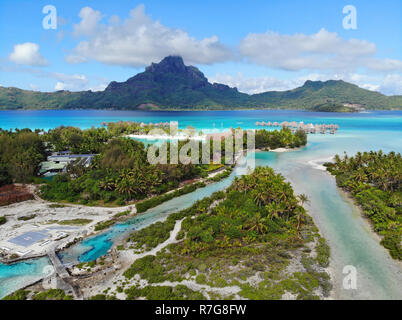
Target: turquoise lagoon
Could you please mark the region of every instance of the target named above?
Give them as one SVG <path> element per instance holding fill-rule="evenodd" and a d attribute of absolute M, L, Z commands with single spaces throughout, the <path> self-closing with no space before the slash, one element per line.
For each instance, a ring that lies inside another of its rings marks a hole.
<path fill-rule="evenodd" d="M 29 283 L 33 283 L 43 278 L 48 275 L 52 270 L 49 259 L 46 257 L 34 259 L 16 263 L 8 265 L 0 264 L 0 298 L 1 298 L 14 291 L 21 288 L 25 287 Z"/>
<path fill-rule="evenodd" d="M 50 111 L 0 111 L 0 127 L 4 129 L 18 128 L 49 129 L 62 125 L 78 126 L 84 128 L 101 126 L 101 122 L 125 120 L 145 122 L 178 121 L 180 129 L 190 125 L 202 131 L 218 131 L 232 127 L 255 128 L 255 121 L 303 121 L 307 123 L 336 123 L 341 127 L 336 135 L 309 135 L 308 145 L 300 150 L 282 153 L 260 152 L 255 154 L 256 165 L 269 165 L 282 174 L 292 185 L 297 193 L 306 193 L 311 201 L 307 208 L 323 235 L 328 241 L 332 251 L 330 268 L 334 281 L 334 297 L 340 299 L 402 299 L 402 270 L 400 264 L 392 260 L 385 249 L 380 246 L 377 236 L 370 230 L 370 226 L 350 200 L 337 188 L 333 177 L 323 170 L 320 164 L 331 159 L 334 154 L 346 152 L 353 154 L 359 151 L 377 150 L 402 152 L 402 111 L 375 111 L 364 113 L 317 113 L 281 110 L 275 111 L 229 111 L 183 112 L 103 111 L 74 110 Z M 164 219 L 171 213 L 187 207 L 196 201 L 228 186 L 239 171 L 235 171 L 229 178 L 170 201 L 149 210 L 144 214 L 121 224 L 117 224 L 99 235 L 87 239 L 60 253 L 61 260 L 67 265 L 80 261 L 90 261 L 106 254 L 116 241 L 123 238 L 132 231 Z M 342 269 L 347 265 L 353 265 L 357 271 L 357 290 L 344 290 L 342 283 L 345 276 Z M 8 269 L 16 267 L 0 265 L 0 279 L 8 279 Z M 22 280 L 36 273 L 28 268 L 20 273 Z M 0 296 L 12 291 L 12 286 L 3 289 L 3 282 L 0 282 Z M 33 260 L 29 263 L 39 264 L 38 260 Z"/>

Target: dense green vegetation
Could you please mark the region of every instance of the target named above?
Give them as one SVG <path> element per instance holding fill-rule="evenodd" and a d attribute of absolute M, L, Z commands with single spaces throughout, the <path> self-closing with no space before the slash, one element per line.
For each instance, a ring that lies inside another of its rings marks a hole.
<path fill-rule="evenodd" d="M 66 295 L 64 291 L 60 289 L 50 289 L 45 291 L 37 293 L 36 293 L 32 296 L 32 300 L 72 300 L 73 298 L 72 296 L 68 295 Z M 2 300 L 25 300 L 27 299 L 30 292 L 31 291 L 27 290 L 20 289 L 9 295 L 3 298 Z"/>
<path fill-rule="evenodd" d="M 64 201 L 92 205 L 122 205 L 153 196 L 153 198 L 137 203 L 137 211 L 142 212 L 161 203 L 204 186 L 202 183 L 193 184 L 168 194 L 165 192 L 178 188 L 183 181 L 205 177 L 214 166 L 201 164 L 176 164 L 162 164 L 150 165 L 147 158 L 147 150 L 143 143 L 135 140 L 116 136 L 124 134 L 141 132 L 141 130 L 149 130 L 152 126 L 142 127 L 137 123 L 123 122 L 118 123 L 108 124 L 107 128 L 93 129 L 80 131 L 75 128 L 60 128 L 49 132 L 44 138 L 52 145 L 57 145 L 57 150 L 71 149 L 73 145 L 77 152 L 99 152 L 88 169 L 74 164 L 67 168 L 67 174 L 57 176 L 42 188 L 42 196 L 46 199 L 52 201 Z M 306 144 L 307 138 L 305 132 L 299 131 L 293 134 L 288 128 L 276 131 L 257 130 L 256 135 L 256 146 L 260 148 L 297 147 Z M 206 181 L 208 182 L 218 181 L 230 174 L 230 168 L 226 171 Z M 225 141 L 221 141 L 221 162 L 225 160 L 226 146 Z M 167 162 L 170 163 L 170 142 L 166 142 Z M 179 141 L 178 146 L 179 150 L 189 141 Z M 247 147 L 247 133 L 243 137 L 244 147 Z M 204 150 L 204 146 L 199 141 L 199 150 Z M 199 162 L 202 162 L 202 152 L 199 152 Z M 213 148 L 212 140 L 209 147 Z M 211 160 L 214 153 L 210 152 Z"/>
<path fill-rule="evenodd" d="M 182 285 L 178 285 L 174 287 L 164 286 L 147 286 L 143 288 L 133 287 L 126 290 L 127 298 L 128 300 L 132 300 L 137 299 L 143 297 L 149 300 L 205 300 L 204 295 L 199 292 L 191 290 L 186 286 Z"/>
<path fill-rule="evenodd" d="M 136 246 L 134 248 L 143 250 L 148 251 L 154 248 L 161 243 L 162 243 L 168 239 L 170 235 L 170 233 L 173 229 L 175 225 L 175 221 L 173 219 L 169 219 L 165 222 L 157 222 L 146 228 L 137 231 L 130 235 L 130 237 L 126 240 L 129 242 L 135 242 Z"/>
<path fill-rule="evenodd" d="M 274 91 L 251 95 L 239 92 L 236 88 L 231 88 L 225 85 L 216 83 L 211 84 L 201 71 L 192 66 L 185 66 L 181 57 L 167 57 L 158 64 L 153 64 L 144 71 L 122 83 L 112 82 L 103 92 L 74 92 L 62 91 L 46 93 L 23 90 L 15 88 L 6 88 L 0 87 L 0 109 L 71 109 L 84 108 L 103 109 L 107 108 L 120 109 L 179 109 L 183 110 L 194 109 L 208 110 L 213 109 L 265 108 L 300 109 L 314 110 L 315 106 L 326 104 L 342 105 L 346 103 L 360 104 L 367 109 L 402 109 L 402 96 L 386 96 L 380 93 L 367 90 L 346 82 L 332 80 L 324 82 L 320 81 L 308 81 L 301 87 L 286 91 Z"/>
<path fill-rule="evenodd" d="M 114 203 L 118 205 L 122 205 L 129 201 L 142 199 L 151 195 L 160 194 L 177 187 L 181 181 L 194 178 L 200 175 L 200 168 L 192 164 L 184 165 L 180 164 L 174 165 L 153 165 L 149 164 L 145 147 L 141 142 L 126 138 L 116 138 L 103 145 L 101 152 L 94 160 L 89 168 L 80 168 L 79 174 L 73 175 L 70 169 L 67 174 L 57 176 L 42 188 L 42 196 L 46 199 L 52 201 L 65 201 L 86 204 Z M 75 168 L 73 172 L 79 171 Z"/>
<path fill-rule="evenodd" d="M 73 298 L 72 296 L 68 295 L 66 295 L 64 291 L 60 289 L 49 289 L 49 290 L 38 293 L 37 293 L 33 296 L 33 300 L 72 300 Z"/>
<path fill-rule="evenodd" d="M 45 146 L 41 138 L 37 133 L 27 129 L 21 130 L 16 130 L 15 132 L 0 130 L 0 186 L 16 182 L 26 183 L 31 181 L 39 172 L 39 163 L 45 160 Z"/>
<path fill-rule="evenodd" d="M 88 300 L 116 300 L 118 299 L 114 296 L 103 294 L 99 294 L 94 296 L 93 296 Z"/>
<path fill-rule="evenodd" d="M 2 216 L 0 216 L 0 225 L 5 224 L 7 221 L 6 217 Z"/>
<path fill-rule="evenodd" d="M 302 130 L 298 130 L 293 134 L 289 128 L 282 128 L 280 131 L 276 130 L 272 131 L 264 130 L 265 129 L 255 131 L 255 147 L 258 149 L 274 149 L 282 147 L 287 147 L 294 148 L 306 145 L 307 141 L 307 134 Z"/>
<path fill-rule="evenodd" d="M 342 158 L 338 155 L 335 156 L 334 163 L 326 163 L 327 168 L 332 174 L 336 176 L 337 185 L 350 193 L 361 208 L 364 214 L 369 218 L 373 225 L 374 230 L 380 234 L 383 238 L 381 244 L 388 249 L 392 257 L 396 259 L 402 260 L 401 240 L 402 234 L 402 159 L 399 153 L 391 152 L 385 155 L 381 150 L 377 152 L 372 151 L 362 153 L 358 152 L 353 158 L 346 155 Z"/>
<path fill-rule="evenodd" d="M 8 295 L 1 300 L 26 300 L 28 295 L 30 292 L 31 291 L 27 290 L 20 289 L 9 295 Z"/>
<path fill-rule="evenodd" d="M 206 284 L 212 287 L 240 286 L 239 296 L 250 299 L 280 299 L 285 292 L 296 294 L 298 299 L 317 299 L 317 290 L 327 295 L 331 289 L 329 275 L 321 269 L 329 264 L 329 248 L 319 234 L 311 219 L 300 204 L 306 201 L 304 196 L 296 197 L 289 183 L 271 169 L 258 167 L 252 174 L 237 178 L 227 190 L 218 192 L 209 197 L 197 202 L 191 207 L 169 216 L 165 222 L 152 225 L 140 231 L 133 233 L 129 241 L 137 242 L 137 247 L 149 249 L 166 240 L 178 219 L 182 219 L 182 229 L 176 238 L 182 241 L 170 245 L 155 256 L 149 255 L 135 261 L 124 274 L 127 279 L 131 279 L 137 274 L 151 284 L 157 284 L 164 281 L 181 281 L 185 279 L 192 279 L 201 284 Z M 177 298 L 173 288 L 156 286 L 140 289 L 137 285 L 125 290 L 129 299 L 144 297 L 150 299 L 173 299 Z M 286 271 L 292 259 L 300 259 L 302 267 L 294 272 Z M 309 244 L 315 244 L 317 256 L 310 256 L 311 250 Z M 151 237 L 158 234 L 157 240 Z M 253 277 L 253 281 L 248 280 Z"/>

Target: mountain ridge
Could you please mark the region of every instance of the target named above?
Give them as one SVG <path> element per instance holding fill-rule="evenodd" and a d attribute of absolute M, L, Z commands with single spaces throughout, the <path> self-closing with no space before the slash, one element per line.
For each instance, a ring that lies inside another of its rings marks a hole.
<path fill-rule="evenodd" d="M 387 110 L 402 109 L 402 96 L 386 96 L 381 93 L 367 90 L 341 80 L 316 81 L 308 80 L 300 87 L 291 90 L 281 91 L 271 91 L 250 95 L 239 91 L 224 84 L 210 83 L 203 73 L 197 68 L 193 66 L 186 66 L 180 56 L 168 56 L 158 63 L 153 63 L 143 71 L 123 82 L 111 81 L 105 90 L 96 92 L 90 91 L 72 92 L 68 91 L 40 92 L 11 88 L 0 87 L 0 109 L 108 109 L 131 110 L 143 109 L 172 110 L 214 110 L 237 109 L 290 109 L 319 110 L 319 106 L 327 105 L 331 107 L 323 109 L 336 111 L 355 110 L 344 105 L 358 105 L 367 109 L 382 109 Z"/>

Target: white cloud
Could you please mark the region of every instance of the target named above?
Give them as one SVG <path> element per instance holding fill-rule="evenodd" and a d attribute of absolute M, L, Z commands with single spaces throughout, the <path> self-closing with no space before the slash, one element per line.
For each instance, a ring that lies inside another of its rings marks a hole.
<path fill-rule="evenodd" d="M 49 65 L 47 61 L 39 52 L 39 45 L 35 43 L 27 42 L 26 43 L 20 44 L 15 45 L 13 52 L 9 55 L 9 59 L 15 63 L 20 65 L 37 66 L 44 66 Z"/>
<path fill-rule="evenodd" d="M 92 59 L 107 64 L 140 67 L 148 65 L 152 62 L 157 62 L 169 55 L 181 55 L 187 64 L 210 64 L 225 61 L 232 58 L 233 54 L 227 47 L 221 44 L 217 36 L 197 40 L 184 31 L 167 27 L 158 22 L 153 20 L 146 14 L 144 5 L 140 5 L 131 11 L 129 18 L 121 22 L 118 17 L 112 15 L 109 25 L 99 23 L 101 13 L 88 7 L 83 9 L 80 14 L 81 20 L 80 24 L 75 26 L 75 30 L 90 35 L 88 39 L 79 43 L 72 54 L 65 59 L 71 63 L 78 63 Z"/>
<path fill-rule="evenodd" d="M 289 80 L 284 80 L 273 77 L 246 77 L 241 73 L 239 73 L 235 76 L 224 74 L 218 74 L 209 81 L 226 84 L 231 87 L 235 87 L 241 92 L 252 94 L 264 92 L 269 91 L 282 91 L 291 89 L 298 86 L 303 83 L 301 81 Z"/>
<path fill-rule="evenodd" d="M 65 74 L 61 73 L 49 73 L 48 76 L 54 78 L 58 80 L 54 88 L 55 91 L 61 90 L 78 91 L 83 90 L 87 90 L 88 88 L 89 81 L 85 75 L 76 74 L 70 75 Z"/>
<path fill-rule="evenodd" d="M 400 74 L 392 74 L 388 75 L 384 78 L 379 86 L 379 90 L 383 93 L 389 95 L 402 95 L 402 75 Z"/>
<path fill-rule="evenodd" d="M 62 82 L 57 82 L 55 86 L 54 90 L 58 91 L 63 90 L 65 90 L 65 84 Z"/>
<path fill-rule="evenodd" d="M 81 20 L 79 24 L 74 25 L 74 34 L 77 36 L 86 35 L 84 36 L 89 36 L 96 32 L 99 26 L 98 25 L 99 21 L 103 18 L 101 12 L 93 10 L 93 9 L 89 7 L 85 7 L 80 10 L 79 16 Z"/>
<path fill-rule="evenodd" d="M 372 70 L 374 71 L 385 72 L 402 71 L 402 62 L 401 60 L 391 59 L 383 59 L 371 58 L 373 59 L 368 59 L 366 62 L 367 67 Z"/>
<path fill-rule="evenodd" d="M 89 87 L 88 90 L 95 91 L 93 92 L 98 91 L 104 91 L 108 85 L 107 83 L 102 83 L 98 84 L 99 85 Z"/>
<path fill-rule="evenodd" d="M 85 91 L 87 90 L 98 91 L 102 90 L 107 86 L 109 79 L 102 77 L 93 77 L 89 78 L 83 74 L 68 74 L 56 72 L 49 72 L 42 69 L 20 66 L 16 66 L 12 64 L 0 64 L 0 72 L 8 72 L 17 73 L 28 74 L 41 79 L 45 79 L 52 82 L 54 86 L 53 90 Z M 37 85 L 31 83 L 29 86 L 32 90 L 41 90 Z M 56 83 L 54 84 L 53 80 L 56 80 Z"/>
<path fill-rule="evenodd" d="M 240 53 L 250 61 L 262 65 L 275 68 L 292 71 L 307 70 L 326 70 L 346 72 L 350 72 L 356 70 L 361 67 L 376 71 L 395 71 L 402 70 L 402 61 L 389 59 L 379 59 L 374 57 L 377 51 L 376 45 L 367 41 L 355 39 L 346 40 L 342 38 L 336 33 L 322 29 L 318 32 L 311 35 L 302 34 L 286 35 L 270 31 L 263 33 L 252 33 L 242 40 L 239 47 Z"/>
<path fill-rule="evenodd" d="M 387 95 L 402 95 L 402 75 L 396 74 L 389 74 L 384 76 L 380 75 L 372 75 L 353 73 L 340 73 L 336 74 L 324 73 L 312 73 L 293 78 L 283 79 L 265 76 L 259 77 L 247 77 L 240 73 L 236 74 L 238 75 L 217 74 L 209 79 L 212 82 L 216 82 L 226 84 L 232 87 L 237 87 L 239 91 L 244 93 L 253 94 L 271 91 L 281 91 L 290 90 L 301 86 L 308 80 L 316 81 L 339 80 L 343 80 L 347 82 L 355 84 L 362 88 L 373 91 L 377 91 Z"/>
<path fill-rule="evenodd" d="M 29 85 L 32 90 L 35 91 L 39 91 L 40 89 L 40 87 L 38 85 L 30 83 Z"/>

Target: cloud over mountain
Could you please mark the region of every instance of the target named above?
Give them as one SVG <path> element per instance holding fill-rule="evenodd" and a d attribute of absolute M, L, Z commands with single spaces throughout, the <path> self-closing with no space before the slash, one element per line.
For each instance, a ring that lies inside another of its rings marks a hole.
<path fill-rule="evenodd" d="M 13 62 L 19 65 L 36 66 L 44 66 L 49 65 L 47 61 L 39 52 L 39 45 L 35 43 L 29 42 L 20 44 L 16 44 L 12 53 L 9 55 L 9 59 Z"/>
<path fill-rule="evenodd" d="M 217 36 L 213 36 L 199 40 L 192 37 L 184 31 L 163 26 L 159 21 L 154 21 L 146 14 L 144 5 L 140 5 L 129 12 L 131 16 L 122 22 L 115 15 L 110 19 L 109 24 L 100 24 L 101 13 L 88 7 L 82 9 L 80 13 L 81 22 L 73 27 L 76 35 L 84 35 L 88 37 L 78 44 L 71 55 L 67 57 L 67 62 L 76 63 L 87 61 L 92 59 L 106 64 L 141 67 L 160 60 L 164 57 L 170 55 L 181 55 L 187 63 L 198 64 L 210 64 L 225 61 L 231 58 L 234 53 L 220 42 Z"/>

